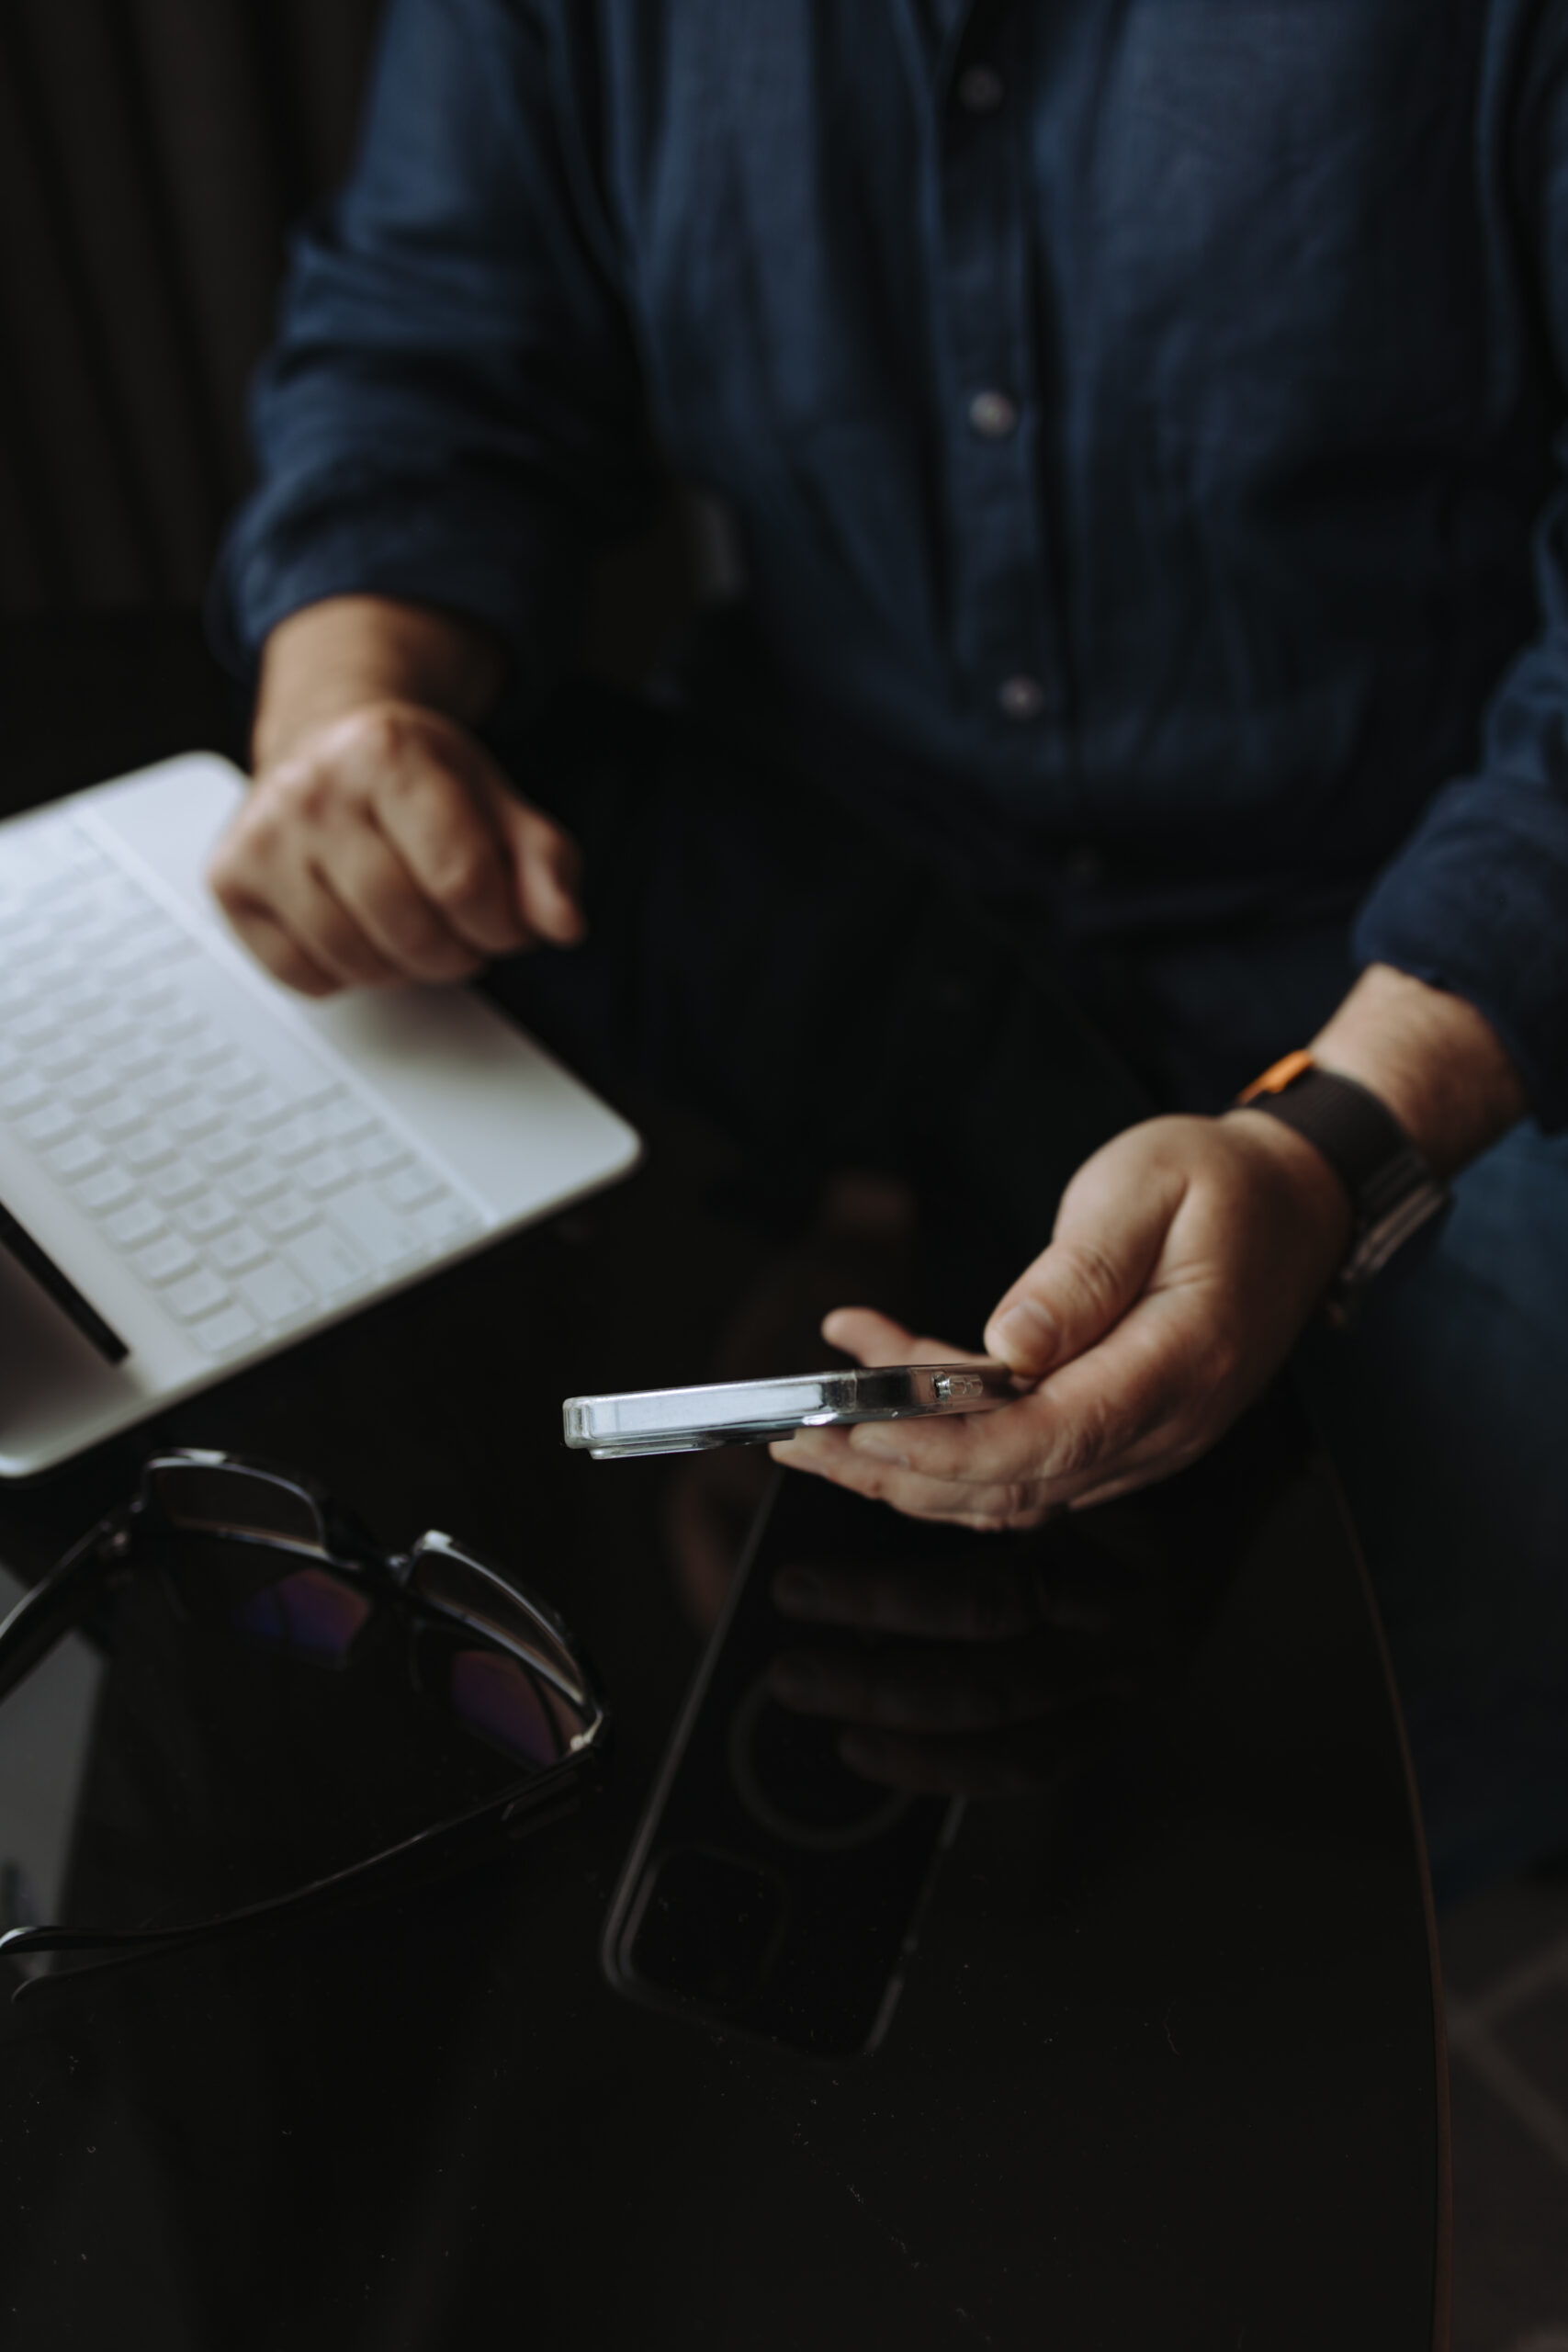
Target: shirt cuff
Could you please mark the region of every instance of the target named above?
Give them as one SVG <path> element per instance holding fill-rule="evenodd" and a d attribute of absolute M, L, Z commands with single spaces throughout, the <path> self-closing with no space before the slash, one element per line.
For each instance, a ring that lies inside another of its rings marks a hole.
<path fill-rule="evenodd" d="M 1436 797 L 1417 831 L 1374 886 L 1357 920 L 1351 944 L 1359 967 L 1381 962 L 1468 1001 L 1488 1020 L 1518 1071 L 1540 1125 L 1550 1133 L 1568 1127 L 1568 806 L 1540 786 L 1488 775 L 1452 784 Z"/>
<path fill-rule="evenodd" d="M 209 638 L 217 655 L 236 676 L 252 679 L 266 636 L 289 614 L 329 597 L 355 594 L 381 595 L 457 614 L 487 627 L 509 655 L 508 702 L 520 691 L 530 704 L 539 699 L 560 672 L 577 615 L 577 569 L 560 549 L 542 544 L 534 515 L 508 515 L 491 484 L 375 485 L 358 498 L 345 497 L 340 481 L 318 503 L 291 492 L 287 514 L 275 513 L 265 489 L 242 511 L 220 554 L 206 603 Z"/>

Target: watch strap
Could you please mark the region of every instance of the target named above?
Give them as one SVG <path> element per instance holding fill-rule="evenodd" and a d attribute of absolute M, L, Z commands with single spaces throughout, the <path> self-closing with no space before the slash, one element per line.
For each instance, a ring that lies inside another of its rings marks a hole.
<path fill-rule="evenodd" d="M 1356 1221 L 1354 1241 L 1330 1293 L 1330 1315 L 1342 1321 L 1353 1297 L 1412 1236 L 1448 1206 L 1449 1194 L 1425 1157 L 1385 1105 L 1369 1090 L 1347 1076 L 1320 1069 L 1305 1051 L 1286 1056 L 1237 1097 L 1237 1106 L 1265 1112 L 1305 1136 L 1338 1175 L 1351 1201 Z"/>

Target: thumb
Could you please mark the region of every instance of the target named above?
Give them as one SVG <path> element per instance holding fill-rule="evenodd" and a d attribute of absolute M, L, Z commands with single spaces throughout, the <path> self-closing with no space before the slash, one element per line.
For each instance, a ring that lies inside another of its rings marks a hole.
<path fill-rule="evenodd" d="M 520 797 L 498 777 L 487 779 L 493 816 L 513 865 L 519 910 L 525 924 L 534 934 L 560 946 L 577 944 L 587 933 L 581 901 L 581 856 L 574 840 L 552 820 Z"/>
<path fill-rule="evenodd" d="M 1175 1205 L 1160 1186 L 1141 1182 L 1127 1188 L 1101 1181 L 1068 1189 L 1052 1242 L 1005 1293 L 988 1320 L 985 1334 L 987 1351 L 1021 1376 L 1036 1381 L 1100 1341 L 1142 1295 L 1159 1259 Z"/>

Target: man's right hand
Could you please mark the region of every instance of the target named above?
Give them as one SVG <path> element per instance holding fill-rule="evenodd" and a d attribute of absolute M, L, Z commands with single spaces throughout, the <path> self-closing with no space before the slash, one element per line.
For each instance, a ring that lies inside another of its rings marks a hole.
<path fill-rule="evenodd" d="M 209 865 L 209 884 L 238 935 L 275 978 L 307 994 L 320 997 L 347 986 L 408 981 L 457 982 L 469 978 L 487 961 L 538 944 L 572 944 L 582 937 L 576 846 L 554 822 L 513 795 L 500 770 L 465 728 L 437 712 L 406 701 L 382 700 L 354 710 L 304 734 L 277 763 L 263 770 Z"/>
<path fill-rule="evenodd" d="M 341 597 L 298 612 L 273 632 L 264 661 L 255 733 L 255 783 L 208 867 L 210 886 L 235 932 L 275 978 L 312 997 L 354 985 L 463 981 L 491 959 L 543 943 L 570 946 L 583 937 L 577 846 L 554 821 L 519 797 L 464 721 L 478 717 L 495 691 L 500 662 L 488 639 L 455 617 L 371 597 Z"/>

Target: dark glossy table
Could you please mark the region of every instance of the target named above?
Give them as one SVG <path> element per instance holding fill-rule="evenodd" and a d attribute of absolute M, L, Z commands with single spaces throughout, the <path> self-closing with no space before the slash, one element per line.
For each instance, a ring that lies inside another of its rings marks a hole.
<path fill-rule="evenodd" d="M 1039 1794 L 970 1806 L 934 1883 L 881 2045 L 868 2055 L 827 2059 L 639 2006 L 611 1989 L 598 1956 L 608 1903 L 702 1646 L 672 1589 L 658 1532 L 667 1465 L 590 1464 L 558 1443 L 562 1395 L 603 1385 L 702 1376 L 713 1329 L 749 1269 L 747 1238 L 685 1130 L 658 1132 L 645 1173 L 585 1212 L 502 1246 L 0 1502 L 0 1558 L 30 1578 L 100 1510 L 122 1498 L 153 1442 L 221 1446 L 269 1456 L 320 1476 L 393 1544 L 443 1525 L 516 1564 L 568 1614 L 597 1661 L 617 1720 L 602 1790 L 504 1859 L 411 1892 L 29 1994 L 0 2013 L 0 2312 L 16 2346 L 422 2352 L 487 2341 L 835 2349 L 896 2342 L 906 2346 L 1423 2347 L 1444 2339 L 1445 2098 L 1431 1938 L 1397 1719 L 1364 1579 L 1330 1487 L 1285 1413 L 1248 1453 L 1248 1507 L 1143 1506 L 1138 1541 L 1209 1558 L 1203 1514 L 1235 1540 L 1201 1616 L 1090 1765 Z"/>

